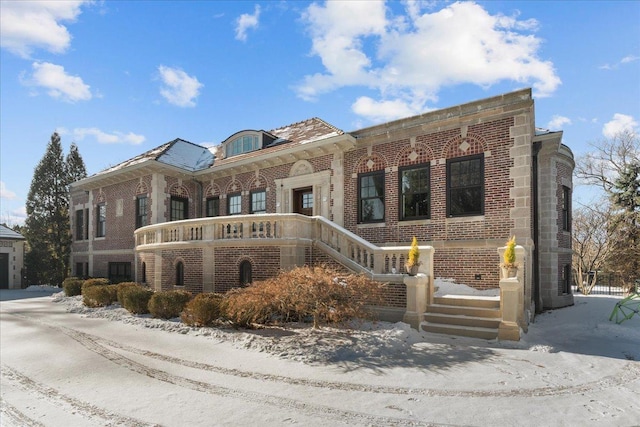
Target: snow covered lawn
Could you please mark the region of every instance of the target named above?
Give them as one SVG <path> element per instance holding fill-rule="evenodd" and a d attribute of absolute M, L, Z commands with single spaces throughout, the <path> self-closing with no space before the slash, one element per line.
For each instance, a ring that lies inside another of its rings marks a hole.
<path fill-rule="evenodd" d="M 550 311 L 538 316 L 521 342 L 500 342 L 438 335 L 412 330 L 404 323 L 357 323 L 354 329 L 327 327 L 315 331 L 305 324 L 251 331 L 214 328 L 189 328 L 178 322 L 131 315 L 122 308 L 87 309 L 79 297 L 69 298 L 41 290 L 0 291 L 1 426 L 219 426 L 254 425 L 269 426 L 412 425 L 539 426 L 548 425 L 589 426 L 640 426 L 640 316 L 618 325 L 607 320 L 619 297 L 577 296 L 573 307 Z"/>

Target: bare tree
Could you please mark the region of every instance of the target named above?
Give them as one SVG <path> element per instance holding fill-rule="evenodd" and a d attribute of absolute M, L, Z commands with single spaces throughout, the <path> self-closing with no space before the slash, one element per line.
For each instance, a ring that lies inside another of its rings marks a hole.
<path fill-rule="evenodd" d="M 573 277 L 579 291 L 586 295 L 590 294 L 598 279 L 598 274 L 607 263 L 612 247 L 609 223 L 611 216 L 610 204 L 604 203 L 591 206 L 583 206 L 573 211 L 572 232 L 572 240 L 573 250 L 572 263 Z"/>
<path fill-rule="evenodd" d="M 601 267 L 621 278 L 624 289 L 631 290 L 639 276 L 640 264 L 640 136 L 632 130 L 627 130 L 593 144 L 593 151 L 577 159 L 575 171 L 576 177 L 586 183 L 601 187 L 608 196 L 608 201 L 599 202 L 596 207 L 590 207 L 592 213 L 586 216 L 597 216 L 586 222 L 584 235 L 574 231 L 573 241 L 574 249 L 574 273 L 579 286 L 583 292 L 592 288 L 591 282 L 597 280 L 597 275 L 589 276 L 588 271 L 598 271 Z M 601 252 L 607 257 L 605 264 L 598 262 L 598 268 L 588 265 L 597 254 L 599 261 Z M 587 242 L 591 249 L 581 246 L 581 242 Z M 585 278 L 583 268 L 589 268 Z M 581 258 L 588 262 L 580 263 Z M 606 211 L 602 205 L 607 205 Z"/>
<path fill-rule="evenodd" d="M 593 184 L 602 187 L 606 193 L 610 195 L 618 177 L 622 175 L 627 169 L 628 165 L 640 163 L 640 138 L 637 133 L 629 130 L 625 130 L 616 134 L 610 139 L 603 139 L 595 143 L 590 144 L 594 150 L 578 158 L 576 162 L 575 173 L 576 177 L 588 184 Z"/>

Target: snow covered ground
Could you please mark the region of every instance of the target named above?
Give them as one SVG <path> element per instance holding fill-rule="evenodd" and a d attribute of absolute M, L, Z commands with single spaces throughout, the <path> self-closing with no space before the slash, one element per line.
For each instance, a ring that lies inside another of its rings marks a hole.
<path fill-rule="evenodd" d="M 175 320 L 166 321 L 133 315 L 118 307 L 87 309 L 78 297 L 67 298 L 48 289 L 32 288 L 26 291 L 0 291 L 1 426 L 189 426 L 286 425 L 325 426 L 358 425 L 538 426 L 545 425 L 590 426 L 640 426 L 640 316 L 616 325 L 607 319 L 619 297 L 575 296 L 575 306 L 539 314 L 522 341 L 515 343 L 453 337 L 414 331 L 404 323 L 364 322 L 352 325 L 355 329 L 327 327 L 315 331 L 306 325 L 266 328 L 253 331 L 216 328 L 189 328 Z M 441 280 L 438 293 L 473 293 Z"/>

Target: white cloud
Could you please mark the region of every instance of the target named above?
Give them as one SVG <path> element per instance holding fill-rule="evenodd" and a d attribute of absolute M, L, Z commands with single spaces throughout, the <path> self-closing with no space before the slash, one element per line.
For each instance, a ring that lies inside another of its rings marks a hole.
<path fill-rule="evenodd" d="M 254 12 L 253 14 L 242 14 L 236 21 L 236 35 L 235 37 L 237 40 L 246 41 L 247 37 L 247 30 L 257 28 L 259 24 L 260 9 L 260 5 L 255 5 Z"/>
<path fill-rule="evenodd" d="M 92 96 L 89 85 L 85 84 L 80 77 L 67 74 L 64 67 L 46 62 L 34 62 L 32 65 L 34 71 L 30 79 L 22 79 L 23 84 L 30 86 L 36 86 L 44 88 L 51 97 L 71 102 L 90 100 Z"/>
<path fill-rule="evenodd" d="M 190 76 L 180 69 L 168 67 L 161 65 L 158 68 L 163 85 L 160 90 L 161 95 L 171 104 L 181 107 L 195 107 L 195 100 L 199 95 L 200 89 L 204 86 L 194 77 Z"/>
<path fill-rule="evenodd" d="M 557 130 L 561 129 L 565 125 L 571 125 L 572 123 L 571 119 L 568 118 L 563 116 L 558 115 L 554 115 L 551 120 L 548 124 L 547 127 L 552 130 Z"/>
<path fill-rule="evenodd" d="M 610 70 L 614 70 L 618 68 L 622 65 L 634 62 L 640 60 L 640 56 L 634 55 L 628 55 L 624 57 L 621 60 L 616 63 L 612 64 L 604 64 L 598 67 L 599 69 Z"/>
<path fill-rule="evenodd" d="M 2 181 L 0 181 L 0 198 L 11 200 L 15 199 L 16 197 L 16 193 L 6 188 L 6 184 Z"/>
<path fill-rule="evenodd" d="M 75 139 L 82 140 L 86 137 L 89 136 L 93 137 L 98 143 L 105 144 L 125 144 L 138 145 L 144 142 L 147 139 L 142 135 L 138 135 L 131 132 L 125 133 L 115 131 L 108 133 L 94 127 L 95 128 L 75 128 L 72 132 Z M 57 131 L 60 133 L 67 133 L 66 129 L 61 128 Z"/>
<path fill-rule="evenodd" d="M 62 22 L 74 22 L 81 12 L 80 8 L 85 1 L 1 1 L 0 6 L 0 46 L 21 57 L 28 58 L 35 48 L 43 48 L 53 53 L 63 53 L 70 46 L 71 36 Z"/>
<path fill-rule="evenodd" d="M 611 121 L 604 124 L 602 132 L 606 138 L 613 138 L 617 134 L 626 131 L 633 132 L 637 132 L 638 122 L 631 116 L 619 113 L 615 113 Z"/>
<path fill-rule="evenodd" d="M 437 100 L 439 91 L 444 87 L 462 84 L 471 84 L 487 87 L 502 81 L 513 81 L 532 86 L 537 97 L 550 96 L 561 83 L 551 62 L 540 59 L 538 53 L 542 41 L 532 33 L 538 26 L 537 20 L 519 20 L 517 16 L 491 15 L 479 5 L 471 2 L 458 2 L 431 13 L 421 11 L 422 3 L 406 2 L 406 15 L 389 17 L 385 2 L 328 2 L 323 6 L 313 3 L 303 16 L 312 38 L 312 54 L 321 58 L 325 72 L 306 76 L 295 89 L 300 98 L 312 100 L 324 93 L 346 86 L 366 86 L 378 91 L 380 100 L 358 100 L 353 104 L 354 111 L 367 112 L 368 117 L 389 117 L 393 104 L 399 108 L 395 117 L 401 117 L 409 105 L 411 110 L 425 111 L 428 103 Z M 428 2 L 427 8 L 434 6 Z"/>
<path fill-rule="evenodd" d="M 417 108 L 400 99 L 377 101 L 369 97 L 364 96 L 357 99 L 352 106 L 352 110 L 357 114 L 361 116 L 366 117 L 375 122 L 385 122 L 402 117 L 406 117 L 418 114 L 425 111 L 421 108 Z"/>

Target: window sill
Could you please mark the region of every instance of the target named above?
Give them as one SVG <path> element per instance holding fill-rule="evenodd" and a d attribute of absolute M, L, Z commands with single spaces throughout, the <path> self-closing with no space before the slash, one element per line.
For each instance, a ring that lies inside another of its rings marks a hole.
<path fill-rule="evenodd" d="M 357 224 L 357 228 L 382 228 L 386 226 L 386 223 L 384 222 L 381 222 L 377 223 L 363 223 Z"/>
<path fill-rule="evenodd" d="M 400 220 L 398 223 L 399 226 L 407 226 L 424 225 L 429 224 L 431 223 L 431 219 L 425 218 L 424 219 L 406 220 Z"/>
<path fill-rule="evenodd" d="M 476 215 L 474 216 L 468 216 L 452 217 L 448 217 L 446 218 L 446 222 L 454 222 L 452 223 L 459 222 L 467 222 L 482 221 L 486 220 L 484 215 Z"/>

